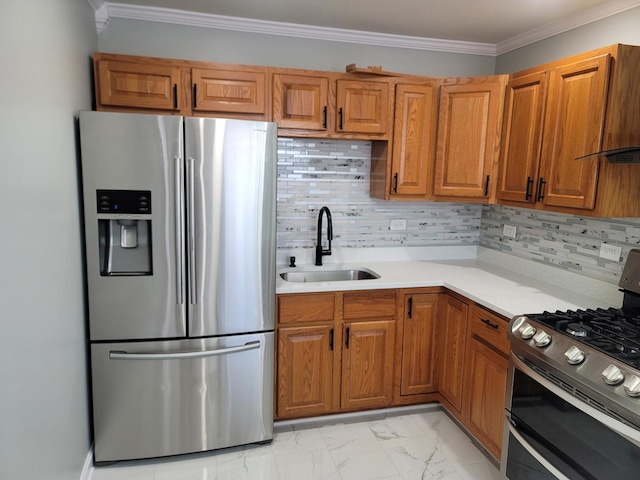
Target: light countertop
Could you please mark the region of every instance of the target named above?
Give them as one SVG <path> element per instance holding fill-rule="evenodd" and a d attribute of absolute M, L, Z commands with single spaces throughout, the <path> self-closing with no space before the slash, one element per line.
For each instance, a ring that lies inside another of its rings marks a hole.
<path fill-rule="evenodd" d="M 435 260 L 396 260 L 377 253 L 374 260 L 362 260 L 352 263 L 327 263 L 319 267 L 309 264 L 290 268 L 283 266 L 279 267 L 276 283 L 276 294 L 375 289 L 430 287 L 442 286 L 508 318 L 521 314 L 573 309 L 620 307 L 621 299 L 617 286 L 551 267 L 486 249 L 479 249 L 474 258 Z M 366 268 L 377 273 L 381 278 L 367 280 L 305 283 L 284 281 L 278 274 L 287 271 L 318 270 L 329 270 L 338 268 Z"/>

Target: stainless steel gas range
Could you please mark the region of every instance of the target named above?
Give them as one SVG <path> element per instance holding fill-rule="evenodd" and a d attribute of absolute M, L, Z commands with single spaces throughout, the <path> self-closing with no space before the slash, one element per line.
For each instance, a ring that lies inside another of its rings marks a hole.
<path fill-rule="evenodd" d="M 624 293 L 622 308 L 549 312 L 517 316 L 512 319 L 508 333 L 512 347 L 508 378 L 501 474 L 511 480 L 565 479 L 616 480 L 640 478 L 640 248 L 629 253 L 619 284 Z"/>

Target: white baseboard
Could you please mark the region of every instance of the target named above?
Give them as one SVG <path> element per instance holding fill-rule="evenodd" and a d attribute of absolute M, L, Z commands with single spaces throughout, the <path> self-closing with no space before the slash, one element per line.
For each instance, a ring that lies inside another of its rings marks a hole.
<path fill-rule="evenodd" d="M 79 480 L 91 480 L 93 473 L 94 469 L 93 464 L 93 446 L 91 446 L 87 454 L 85 461 Z"/>

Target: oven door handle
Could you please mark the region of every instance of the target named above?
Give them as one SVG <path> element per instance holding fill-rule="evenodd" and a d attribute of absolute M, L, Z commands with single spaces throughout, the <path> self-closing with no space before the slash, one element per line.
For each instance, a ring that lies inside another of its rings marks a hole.
<path fill-rule="evenodd" d="M 579 410 L 603 424 L 634 444 L 640 447 L 640 432 L 629 426 L 616 420 L 600 411 L 579 400 L 563 390 L 536 372 L 525 364 L 512 352 L 511 357 L 512 363 L 527 375 L 535 380 L 547 389 Z"/>
<path fill-rule="evenodd" d="M 572 480 L 561 472 L 542 455 L 521 435 L 513 424 L 508 414 L 505 415 L 505 416 L 510 434 L 518 441 L 525 450 L 549 471 L 553 475 L 560 480 Z"/>

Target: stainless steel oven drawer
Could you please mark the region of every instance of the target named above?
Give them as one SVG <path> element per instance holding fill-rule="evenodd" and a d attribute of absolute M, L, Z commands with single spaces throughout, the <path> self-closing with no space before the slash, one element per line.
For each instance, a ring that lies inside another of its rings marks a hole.
<path fill-rule="evenodd" d="M 95 463 L 121 460 L 149 458 L 203 451 L 270 440 L 273 432 L 273 401 L 274 333 L 240 335 L 212 338 L 149 342 L 105 343 L 91 345 L 94 448 Z"/>

